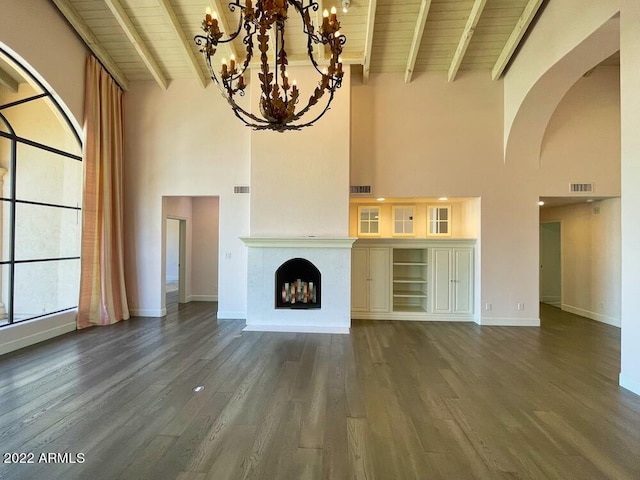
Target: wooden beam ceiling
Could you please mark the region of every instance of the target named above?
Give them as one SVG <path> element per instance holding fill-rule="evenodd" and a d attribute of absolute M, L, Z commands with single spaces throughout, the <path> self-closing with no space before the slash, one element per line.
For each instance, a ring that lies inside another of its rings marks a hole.
<path fill-rule="evenodd" d="M 168 86 L 168 81 L 144 41 L 140 36 L 135 27 L 122 6 L 119 0 L 105 0 L 105 3 L 114 16 L 127 37 L 132 44 L 149 71 L 160 87 L 166 90 Z"/>
<path fill-rule="evenodd" d="M 373 37 L 376 13 L 377 0 L 369 0 L 369 4 L 366 27 L 366 29 L 363 69 L 363 83 L 367 83 L 369 78 L 371 63 L 371 56 L 373 44 Z"/>
<path fill-rule="evenodd" d="M 157 0 L 160 7 L 168 23 L 171 27 L 177 37 L 184 54 L 185 61 L 200 83 L 203 88 L 208 84 L 208 77 L 204 75 L 193 50 L 191 44 L 187 39 L 183 29 L 173 9 L 169 0 Z"/>
<path fill-rule="evenodd" d="M 422 0 L 421 3 L 410 49 L 405 74 L 405 83 L 410 83 L 415 65 L 416 60 L 421 43 L 427 18 L 431 4 L 431 0 Z"/>
<path fill-rule="evenodd" d="M 97 39 L 86 23 L 80 16 L 68 0 L 52 0 L 53 2 L 83 40 L 87 46 L 106 69 L 123 90 L 128 90 L 129 86 L 128 80 L 121 70 Z"/>
<path fill-rule="evenodd" d="M 499 56 L 497 61 L 492 70 L 492 79 L 497 80 L 501 76 L 516 50 L 529 26 L 535 17 L 544 0 L 530 0 L 526 6 L 504 47 Z"/>
<path fill-rule="evenodd" d="M 465 27 L 448 71 L 448 81 L 452 82 L 456 76 L 475 30 L 475 28 L 479 20 L 487 0 L 475 0 Z"/>

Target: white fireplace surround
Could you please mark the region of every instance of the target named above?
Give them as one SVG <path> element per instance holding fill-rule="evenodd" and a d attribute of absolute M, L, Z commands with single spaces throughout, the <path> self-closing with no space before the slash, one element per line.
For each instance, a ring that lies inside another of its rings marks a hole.
<path fill-rule="evenodd" d="M 356 238 L 344 237 L 244 237 L 240 238 L 248 248 L 248 271 L 247 314 L 245 331 L 258 331 L 348 334 L 351 322 L 350 308 L 351 294 L 351 247 Z M 275 309 L 275 272 L 284 262 L 294 258 L 304 258 L 311 262 L 321 271 L 321 309 Z"/>

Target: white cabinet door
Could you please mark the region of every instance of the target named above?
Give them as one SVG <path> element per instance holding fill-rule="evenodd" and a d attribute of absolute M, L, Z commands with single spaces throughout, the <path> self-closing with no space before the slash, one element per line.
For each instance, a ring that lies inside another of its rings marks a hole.
<path fill-rule="evenodd" d="M 451 268 L 452 256 L 452 250 L 449 248 L 431 248 L 432 258 L 431 262 L 432 268 L 432 277 L 431 281 L 432 285 L 432 313 L 451 313 L 452 309 L 452 272 Z"/>
<path fill-rule="evenodd" d="M 351 273 L 351 310 L 358 312 L 369 312 L 369 248 L 361 248 L 353 247 L 351 253 L 352 266 Z"/>
<path fill-rule="evenodd" d="M 373 247 L 369 248 L 355 247 L 352 250 L 351 295 L 351 311 L 356 312 L 389 312 L 390 298 L 391 294 L 390 285 L 390 249 Z"/>
<path fill-rule="evenodd" d="M 462 314 L 473 314 L 473 249 L 464 247 L 458 248 L 437 247 L 432 249 L 431 257 L 432 261 L 432 313 L 441 314 L 451 313 Z"/>
<path fill-rule="evenodd" d="M 370 286 L 369 291 L 369 306 L 371 312 L 388 312 L 390 309 L 390 298 L 391 294 L 390 283 L 390 248 L 372 248 L 369 249 L 369 282 Z"/>
<path fill-rule="evenodd" d="M 452 284 L 454 288 L 453 297 L 453 313 L 468 314 L 473 313 L 473 249 L 467 248 L 455 248 L 453 251 L 453 269 L 454 275 Z"/>

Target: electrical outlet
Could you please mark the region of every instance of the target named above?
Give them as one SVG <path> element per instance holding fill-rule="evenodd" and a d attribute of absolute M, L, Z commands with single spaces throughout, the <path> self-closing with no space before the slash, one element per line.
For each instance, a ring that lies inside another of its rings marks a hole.
<path fill-rule="evenodd" d="M 225 254 L 224 258 L 227 259 L 231 259 L 232 257 L 232 256 L 231 252 L 225 252 Z"/>
<path fill-rule="evenodd" d="M 521 303 L 521 302 L 517 304 L 517 307 L 518 311 L 523 311 L 524 309 L 524 303 Z"/>
<path fill-rule="evenodd" d="M 486 303 L 485 308 L 486 311 L 491 311 L 492 309 L 492 304 L 490 303 Z"/>

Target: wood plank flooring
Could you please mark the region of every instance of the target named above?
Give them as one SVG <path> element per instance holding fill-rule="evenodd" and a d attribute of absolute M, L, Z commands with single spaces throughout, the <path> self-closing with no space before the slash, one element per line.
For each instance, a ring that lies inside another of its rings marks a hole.
<path fill-rule="evenodd" d="M 619 329 L 541 305 L 542 328 L 479 327 L 475 324 L 368 321 L 354 321 L 351 335 L 242 332 L 244 321 L 217 321 L 213 304 L 193 302 L 185 305 L 169 304 L 169 314 L 164 319 L 138 318 L 109 327 L 87 329 L 0 357 L 0 452 L 33 454 L 33 464 L 0 464 L 0 479 L 194 479 L 383 479 L 640 479 L 640 398 L 618 387 Z M 68 453 L 65 463 L 39 463 L 41 453 Z M 199 393 L 192 391 L 197 384 L 206 387 Z"/>

